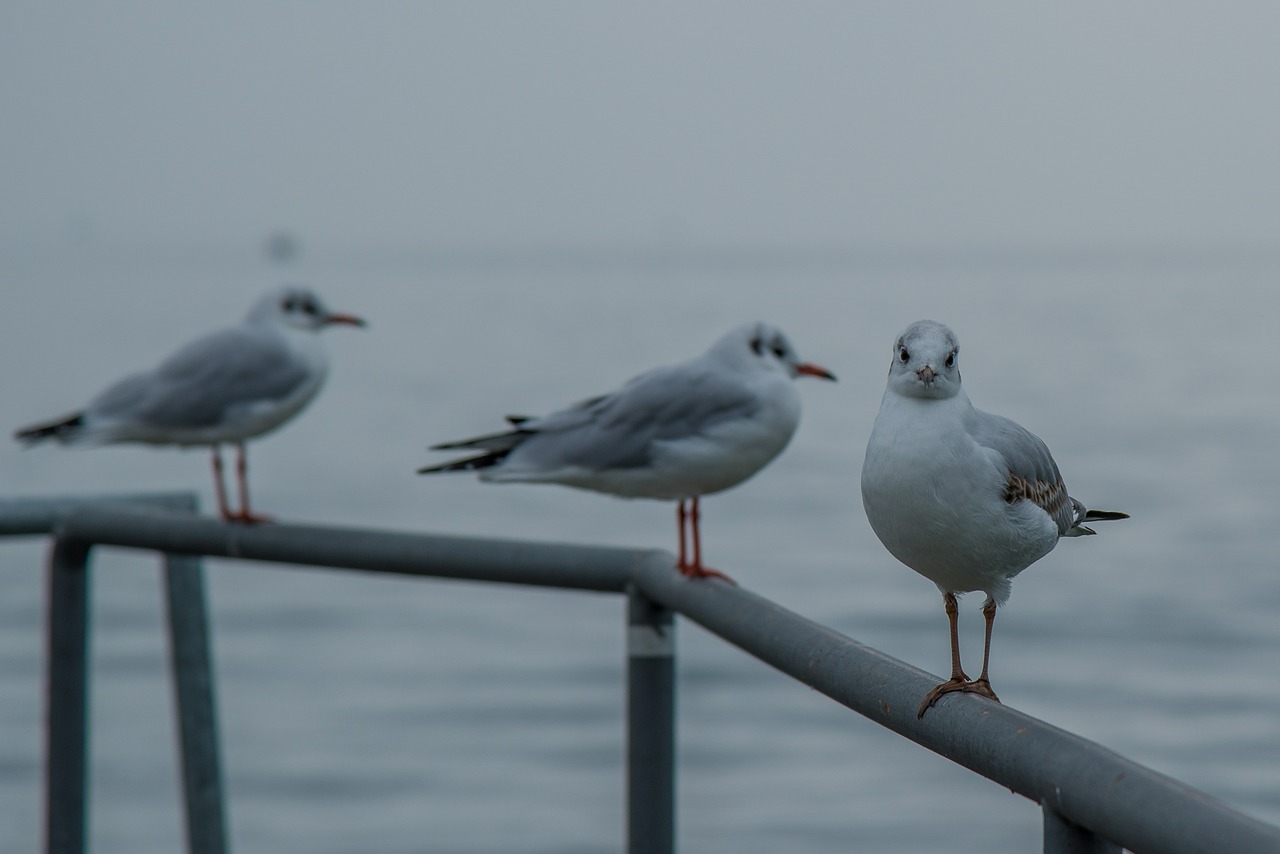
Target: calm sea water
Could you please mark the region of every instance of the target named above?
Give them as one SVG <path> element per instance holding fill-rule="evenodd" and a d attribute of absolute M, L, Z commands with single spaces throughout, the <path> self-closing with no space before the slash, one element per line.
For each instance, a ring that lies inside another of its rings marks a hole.
<path fill-rule="evenodd" d="M 909 662 L 943 674 L 949 664 L 945 619 L 933 585 L 895 563 L 874 538 L 863 515 L 856 483 L 896 333 L 925 316 L 950 323 L 963 343 L 966 387 L 977 406 L 1015 417 L 1051 444 L 1071 491 L 1092 506 L 1129 511 L 1134 519 L 1062 546 L 1022 575 L 996 625 L 992 679 L 1004 702 L 1080 734 L 1272 822 L 1280 822 L 1280 601 L 1276 367 L 1278 257 L 1149 254 L 980 256 L 616 255 L 440 259 L 370 255 L 308 258 L 288 269 L 218 256 L 3 260 L 6 311 L 0 313 L 4 429 L 72 409 L 122 372 L 143 367 L 192 336 L 238 319 L 261 291 L 283 279 L 310 281 L 336 309 L 365 315 L 369 329 L 326 332 L 334 368 L 323 396 L 294 424 L 251 446 L 256 505 L 289 521 L 672 549 L 673 508 L 547 487 L 480 485 L 468 477 L 420 479 L 427 444 L 496 428 L 506 412 L 537 413 L 613 387 L 642 369 L 695 356 L 732 325 L 757 317 L 781 324 L 803 356 L 837 372 L 840 384 L 804 383 L 805 417 L 789 451 L 751 482 L 704 503 L 706 558 L 760 594 Z M 623 605 L 616 597 L 500 588 L 217 561 L 209 569 L 233 848 L 261 852 L 608 852 L 623 839 Z M 1041 825 L 1038 807 L 873 725 L 685 623 L 679 627 L 679 838 L 685 852 L 1037 851 Z M 95 852 L 170 853 L 182 845 L 156 563 L 148 556 L 102 549 L 95 562 L 92 841 Z M 39 850 L 43 542 L 0 542 L 0 838 L 7 853 Z M 135 448 L 25 450 L 0 444 L 5 496 L 193 489 L 212 504 L 205 452 Z M 980 596 L 961 603 L 967 661 L 980 655 Z"/>

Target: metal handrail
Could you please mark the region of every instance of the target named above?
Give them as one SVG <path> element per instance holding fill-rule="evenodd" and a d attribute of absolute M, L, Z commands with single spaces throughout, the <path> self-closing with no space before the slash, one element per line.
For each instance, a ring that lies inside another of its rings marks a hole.
<path fill-rule="evenodd" d="M 674 846 L 672 685 L 674 648 L 670 612 L 680 613 L 772 666 L 868 718 L 1042 805 L 1045 852 L 1116 851 L 1118 845 L 1136 852 L 1280 852 L 1280 828 L 1242 814 L 1206 794 L 1033 717 L 973 695 L 953 695 L 920 720 L 915 714 L 919 699 L 937 678 L 745 590 L 716 581 L 688 580 L 674 570 L 674 557 L 664 552 L 412 534 L 298 525 L 236 526 L 209 519 L 139 507 L 87 505 L 62 517 L 56 532 L 61 553 L 80 560 L 94 544 L 150 550 L 173 555 L 201 555 L 426 576 L 628 593 L 629 597 L 629 851 L 672 851 Z"/>

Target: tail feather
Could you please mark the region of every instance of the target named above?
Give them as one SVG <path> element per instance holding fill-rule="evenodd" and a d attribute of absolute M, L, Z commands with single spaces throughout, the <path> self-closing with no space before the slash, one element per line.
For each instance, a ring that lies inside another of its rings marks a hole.
<path fill-rule="evenodd" d="M 29 446 L 50 438 L 65 441 L 72 438 L 81 431 L 84 425 L 84 413 L 80 412 L 65 418 L 52 422 L 36 425 L 18 430 L 14 435 L 15 439 Z"/>
<path fill-rule="evenodd" d="M 495 452 L 457 460 L 435 466 L 424 467 L 417 470 L 417 474 L 424 474 L 459 471 L 476 471 L 492 467 L 496 465 L 506 458 L 509 451 Z"/>
<path fill-rule="evenodd" d="M 481 451 L 477 455 L 419 469 L 417 473 L 422 474 L 457 471 L 476 471 L 496 466 L 506 459 L 510 452 L 531 435 L 532 431 L 518 429 L 501 433 L 491 434 L 460 441 L 444 443 L 431 446 L 428 450 L 460 450 Z M 514 425 L 518 425 L 522 419 L 518 417 L 508 418 Z"/>
<path fill-rule="evenodd" d="M 500 433 L 486 435 L 459 441 L 443 443 L 431 446 L 428 450 L 458 450 L 477 449 L 495 453 L 503 453 L 508 452 L 531 434 L 527 431 L 514 430 Z"/>
<path fill-rule="evenodd" d="M 1077 500 L 1072 498 L 1075 522 L 1065 535 L 1069 537 L 1095 535 L 1096 531 L 1084 524 L 1086 522 L 1111 521 L 1131 518 L 1128 514 L 1114 511 L 1088 510 Z"/>

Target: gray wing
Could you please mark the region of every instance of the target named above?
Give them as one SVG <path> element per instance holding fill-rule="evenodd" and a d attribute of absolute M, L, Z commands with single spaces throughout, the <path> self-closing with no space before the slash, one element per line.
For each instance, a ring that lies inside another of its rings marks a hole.
<path fill-rule="evenodd" d="M 519 431 L 530 434 L 519 447 L 526 462 L 542 467 L 579 466 L 593 470 L 642 467 L 651 460 L 655 443 L 697 437 L 728 421 L 753 417 L 760 404 L 750 389 L 721 373 L 714 373 L 689 364 L 654 370 L 635 378 L 614 393 L 590 399 L 545 417 L 520 421 Z"/>
<path fill-rule="evenodd" d="M 231 407 L 260 401 L 283 400 L 309 378 L 306 366 L 294 358 L 285 341 L 268 330 L 242 328 L 223 331 L 198 339 L 182 348 L 165 360 L 155 371 L 131 376 L 108 388 L 92 402 L 89 409 L 94 415 L 129 420 L 161 427 L 199 428 L 218 424 Z"/>
<path fill-rule="evenodd" d="M 1058 527 L 1060 536 L 1066 536 L 1076 523 L 1076 502 L 1070 498 L 1057 466 L 1048 448 L 1041 439 L 1010 419 L 975 409 L 969 428 L 970 435 L 981 445 L 1000 453 L 1009 468 L 1004 497 L 1011 504 L 1023 499 L 1028 500 L 1040 507 L 1053 518 Z"/>

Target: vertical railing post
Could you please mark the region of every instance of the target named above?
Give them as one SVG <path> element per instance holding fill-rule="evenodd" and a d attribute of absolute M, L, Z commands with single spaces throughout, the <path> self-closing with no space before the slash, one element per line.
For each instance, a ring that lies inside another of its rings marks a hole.
<path fill-rule="evenodd" d="M 88 790 L 86 775 L 88 743 L 89 558 L 90 546 L 85 543 L 59 538 L 54 543 L 48 567 L 48 620 L 46 690 L 45 851 L 49 854 L 81 854 L 85 849 Z"/>
<path fill-rule="evenodd" d="M 1056 812 L 1047 804 L 1042 804 L 1044 835 L 1044 854 L 1121 854 L 1122 848 L 1118 845 L 1097 835 L 1085 828 L 1071 822 Z"/>
<path fill-rule="evenodd" d="M 627 633 L 628 675 L 628 788 L 627 851 L 631 854 L 672 854 L 675 842 L 675 760 L 674 703 L 675 695 L 674 626 L 673 612 L 655 603 L 633 587 L 627 589 L 628 628 Z"/>
<path fill-rule="evenodd" d="M 188 851 L 192 854 L 225 854 L 227 847 L 211 649 L 201 560 L 194 556 L 168 554 L 163 557 L 173 684 L 178 722 L 187 825 Z"/>

